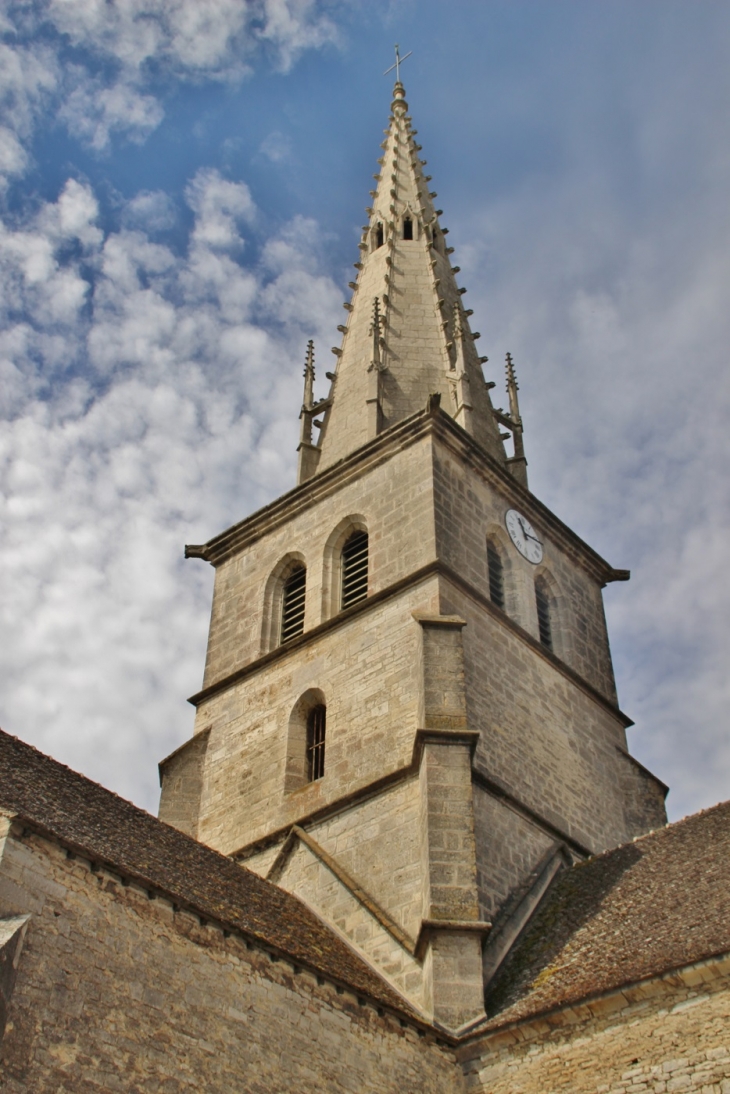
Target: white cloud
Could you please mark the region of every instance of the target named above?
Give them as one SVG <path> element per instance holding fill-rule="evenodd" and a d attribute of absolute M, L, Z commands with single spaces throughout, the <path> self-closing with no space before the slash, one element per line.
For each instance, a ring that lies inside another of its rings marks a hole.
<path fill-rule="evenodd" d="M 0 126 L 0 183 L 4 188 L 10 178 L 23 174 L 28 166 L 28 156 L 16 134 L 8 127 Z"/>
<path fill-rule="evenodd" d="M 196 214 L 196 222 L 193 238 L 194 244 L 219 249 L 227 249 L 241 245 L 242 241 L 238 231 L 238 222 L 251 221 L 255 212 L 254 204 L 247 186 L 243 183 L 236 183 L 223 178 L 216 170 L 206 169 L 198 172 L 186 189 L 186 199 L 190 207 Z"/>
<path fill-rule="evenodd" d="M 291 142 L 289 138 L 277 130 L 274 130 L 263 140 L 259 148 L 259 153 L 275 164 L 284 163 L 291 159 L 292 153 Z"/>
<path fill-rule="evenodd" d="M 174 204 L 168 195 L 162 191 L 141 191 L 125 204 L 122 214 L 125 225 L 132 228 L 136 227 L 153 234 L 173 227 L 177 220 L 177 216 Z"/>
<path fill-rule="evenodd" d="M 288 71 L 300 53 L 307 49 L 321 47 L 339 42 L 339 34 L 333 22 L 327 17 L 318 12 L 318 6 L 315 0 L 264 0 L 262 5 L 264 22 L 260 37 L 275 47 L 279 66 L 283 71 Z"/>
<path fill-rule="evenodd" d="M 58 60 L 50 49 L 39 44 L 30 47 L 0 42 L 0 114 L 5 121 L 0 126 L 0 190 L 5 189 L 10 179 L 23 175 L 29 164 L 30 158 L 24 144 L 32 133 L 35 120 L 41 110 L 46 107 L 58 85 L 59 73 Z"/>
<path fill-rule="evenodd" d="M 292 483 L 297 432 L 298 380 L 306 338 L 334 325 L 336 315 L 320 300 L 317 313 L 275 335 L 256 320 L 280 274 L 264 265 L 245 270 L 232 258 L 241 248 L 240 228 L 256 215 L 248 190 L 206 170 L 192 179 L 187 192 L 196 214 L 187 257 L 155 242 L 142 230 L 126 228 L 102 237 L 96 224 L 97 202 L 90 188 L 72 180 L 27 223 L 6 228 L 0 239 L 0 261 L 6 329 L 0 341 L 0 374 L 10 379 L 6 422 L 0 438 L 0 567 L 7 591 L 0 624 L 13 641 L 2 645 L 2 726 L 154 810 L 156 804 L 155 763 L 189 734 L 192 714 L 183 699 L 200 684 L 212 573 L 200 563 L 182 563 L 182 544 L 205 539 Z M 300 293 L 307 294 L 307 277 L 334 303 L 340 295 L 328 280 L 300 269 Z M 132 217 L 149 199 L 140 195 L 130 203 Z M 83 268 L 68 245 L 70 239 L 83 249 Z M 285 232 L 293 254 L 298 227 Z"/>
<path fill-rule="evenodd" d="M 69 90 L 58 112 L 58 118 L 66 124 L 70 133 L 98 151 L 108 149 L 113 132 L 120 132 L 136 143 L 141 143 L 160 123 L 164 115 L 163 107 L 153 95 L 143 93 L 128 80 L 119 80 L 108 87 L 101 78 L 93 78 L 75 65 L 67 81 Z"/>
<path fill-rule="evenodd" d="M 303 51 L 338 42 L 337 28 L 315 0 L 79 0 L 37 0 L 33 3 L 10 3 L 0 31 L 6 38 L 0 45 L 0 109 L 6 121 L 0 128 L 0 188 L 27 170 L 30 162 L 27 146 L 40 119 L 52 111 L 75 137 L 99 152 L 107 150 L 115 133 L 135 142 L 143 142 L 165 117 L 161 96 L 171 80 L 211 80 L 235 83 L 250 75 L 263 50 L 277 69 L 286 73 Z M 35 39 L 26 45 L 22 39 L 35 32 Z M 68 44 L 74 47 L 73 61 L 67 55 Z"/>

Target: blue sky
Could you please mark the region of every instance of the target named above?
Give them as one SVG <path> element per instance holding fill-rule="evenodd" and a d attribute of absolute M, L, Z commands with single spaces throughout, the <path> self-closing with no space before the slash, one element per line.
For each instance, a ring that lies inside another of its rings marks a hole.
<path fill-rule="evenodd" d="M 622 707 L 637 721 L 630 733 L 633 752 L 673 787 L 668 806 L 674 818 L 730 796 L 727 663 L 730 640 L 727 347 L 730 343 L 730 7 L 720 2 L 530 0 L 387 3 L 203 0 L 7 2 L 2 21 L 0 156 L 0 408 L 0 570 L 3 574 L 0 720 L 2 726 L 152 810 L 157 802 L 156 762 L 192 732 L 192 710 L 184 701 L 200 684 L 213 575 L 203 563 L 182 561 L 182 544 L 207 539 L 293 484 L 302 359 L 307 339 L 314 336 L 322 369 L 335 336 L 390 103 L 392 43 L 414 52 L 403 68 L 409 103 L 495 380 L 508 348 L 518 364 L 532 490 L 616 566 L 632 568 L 632 582 L 605 590 Z"/>

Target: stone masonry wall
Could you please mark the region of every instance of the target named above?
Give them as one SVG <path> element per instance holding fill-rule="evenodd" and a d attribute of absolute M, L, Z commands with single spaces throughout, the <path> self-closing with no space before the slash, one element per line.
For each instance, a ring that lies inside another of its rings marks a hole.
<path fill-rule="evenodd" d="M 473 793 L 477 859 L 477 878 L 480 918 L 489 921 L 493 920 L 501 906 L 518 883 L 527 877 L 554 841 L 541 829 L 528 821 L 476 784 Z"/>
<path fill-rule="evenodd" d="M 475 768 L 506 787 L 522 802 L 561 831 L 592 851 L 601 851 L 641 834 L 628 826 L 625 809 L 623 758 L 618 749 L 625 749 L 625 733 L 618 719 L 482 606 L 445 581 L 444 610 L 455 611 L 468 621 L 463 631 L 469 724 L 482 734 L 475 757 Z"/>
<path fill-rule="evenodd" d="M 68 859 L 63 849 L 36 835 L 8 839 L 0 870 L 0 914 L 31 912 L 0 1061 L 3 1094 L 101 1094 L 120 1090 L 133 1094 L 264 1092 L 383 1094 L 448 1094 L 462 1090 L 462 1079 L 449 1054 L 389 1016 L 284 961 L 273 962 L 265 952 L 198 920 L 103 870 L 92 872 L 83 858 Z"/>
<path fill-rule="evenodd" d="M 411 776 L 319 822 L 307 826 L 308 833 L 406 933 L 415 944 L 423 912 L 423 866 L 421 860 L 420 802 L 418 776 Z M 377 922 L 369 911 L 350 894 L 328 869 L 305 848 L 299 848 L 277 880 L 277 884 L 296 894 L 339 930 L 384 973 L 418 1007 L 423 1007 L 421 966 Z M 282 847 L 280 843 L 244 860 L 246 866 L 265 876 Z"/>
<path fill-rule="evenodd" d="M 377 919 L 306 845 L 297 842 L 277 883 L 283 888 L 299 897 L 346 938 L 421 1012 L 424 1007 L 422 966 L 408 950 L 394 938 Z"/>
<path fill-rule="evenodd" d="M 419 787 L 418 778 L 413 776 L 387 790 L 323 821 L 310 826 L 308 830 L 321 846 L 338 861 L 415 941 L 420 927 L 422 911 L 422 879 L 420 858 Z"/>
<path fill-rule="evenodd" d="M 475 1094 L 702 1094 L 730 1094 L 730 959 L 719 962 L 711 961 L 654 983 L 648 983 L 511 1028 L 460 1050 L 466 1074 L 468 1089 Z"/>
<path fill-rule="evenodd" d="M 179 749 L 165 760 L 161 772 L 165 785 L 166 792 L 160 803 L 159 819 L 195 838 L 197 834 L 202 790 L 205 756 L 210 732 L 206 731 L 197 734 L 184 748 Z"/>
<path fill-rule="evenodd" d="M 489 483 L 449 452 L 442 443 L 436 442 L 434 448 L 434 499 L 439 556 L 454 570 L 488 597 L 486 541 L 490 533 L 497 537 L 506 561 L 505 576 L 507 611 L 517 623 L 535 637 L 539 637 L 534 587 L 536 577 L 541 573 L 547 578 L 551 594 L 555 652 L 571 667 L 609 699 L 615 702 L 616 694 L 600 585 L 577 560 L 570 557 L 531 513 L 521 498 L 511 497 L 502 482 Z M 515 506 L 533 522 L 544 549 L 544 561 L 536 567 L 522 557 L 508 538 L 504 523 L 505 512 Z"/>
<path fill-rule="evenodd" d="M 376 592 L 413 572 L 435 557 L 429 439 L 424 439 L 369 470 L 342 483 L 336 493 L 318 500 L 217 567 L 204 682 L 205 687 L 256 659 L 261 654 L 267 581 L 279 562 L 291 554 L 301 558 L 307 567 L 305 631 L 327 619 L 329 594 L 326 577 L 327 541 L 350 517 L 359 516 L 369 532 L 369 594 Z"/>
<path fill-rule="evenodd" d="M 266 666 L 241 683 L 205 701 L 198 710 L 202 727 L 212 726 L 207 750 L 198 839 L 227 854 L 267 834 L 300 821 L 319 809 L 410 763 L 414 747 L 421 682 L 414 670 L 420 633 L 413 611 L 433 611 L 438 601 L 437 578 L 431 578 L 368 610 Z M 286 746 L 290 714 L 300 696 L 313 687 L 324 693 L 327 709 L 325 776 L 290 793 L 285 792 Z"/>

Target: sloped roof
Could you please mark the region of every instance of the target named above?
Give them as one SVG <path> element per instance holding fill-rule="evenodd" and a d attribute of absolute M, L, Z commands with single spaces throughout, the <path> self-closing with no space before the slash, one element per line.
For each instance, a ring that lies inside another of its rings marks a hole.
<path fill-rule="evenodd" d="M 204 917 L 259 940 L 270 949 L 380 1003 L 413 1014 L 407 1003 L 298 899 L 226 857 L 164 823 L 120 797 L 15 738 L 0 730 L 0 808 L 10 811 L 89 858 L 106 865 Z"/>
<path fill-rule="evenodd" d="M 574 1003 L 589 997 L 730 951 L 730 802 L 726 802 L 574 866 L 558 875 L 488 992 L 489 1028 L 494 1028 Z"/>

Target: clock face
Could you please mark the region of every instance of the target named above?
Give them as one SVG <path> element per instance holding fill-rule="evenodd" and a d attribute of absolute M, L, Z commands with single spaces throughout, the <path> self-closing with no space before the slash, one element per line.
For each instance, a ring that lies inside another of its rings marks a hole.
<path fill-rule="evenodd" d="M 530 562 L 536 565 L 540 563 L 543 557 L 543 547 L 532 526 L 528 520 L 516 510 L 510 508 L 505 515 L 505 523 L 510 537 L 520 553 Z"/>

